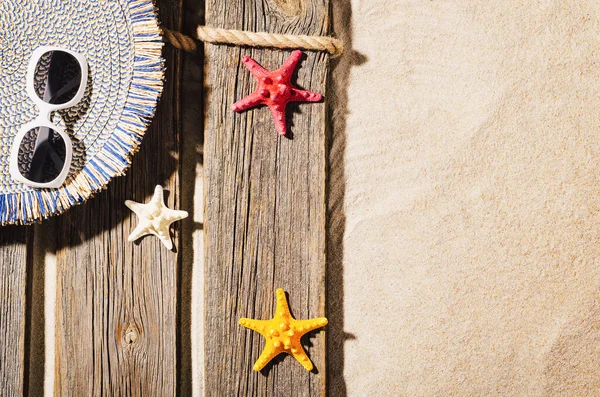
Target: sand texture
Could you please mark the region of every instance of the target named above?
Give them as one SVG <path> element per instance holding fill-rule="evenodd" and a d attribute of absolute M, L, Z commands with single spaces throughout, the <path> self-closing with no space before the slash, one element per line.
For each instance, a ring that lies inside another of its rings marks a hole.
<path fill-rule="evenodd" d="M 348 0 L 336 4 L 336 31 L 351 47 L 335 69 L 334 135 L 332 145 L 329 292 L 331 325 L 328 343 L 331 394 L 394 396 L 523 396 L 600 395 L 600 3 L 596 1 Z"/>

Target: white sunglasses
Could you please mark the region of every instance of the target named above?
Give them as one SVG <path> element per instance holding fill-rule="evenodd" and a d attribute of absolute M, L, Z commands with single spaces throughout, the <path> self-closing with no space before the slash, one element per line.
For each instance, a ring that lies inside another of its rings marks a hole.
<path fill-rule="evenodd" d="M 60 188 L 68 176 L 72 159 L 72 141 L 62 128 L 51 122 L 51 112 L 72 107 L 82 100 L 87 83 L 88 67 L 85 57 L 80 54 L 67 49 L 49 46 L 38 47 L 32 54 L 27 73 L 26 91 L 30 99 L 38 106 L 39 114 L 36 119 L 24 125 L 14 139 L 11 151 L 10 164 L 10 174 L 14 180 L 35 188 Z M 43 89 L 36 91 L 36 83 Z"/>

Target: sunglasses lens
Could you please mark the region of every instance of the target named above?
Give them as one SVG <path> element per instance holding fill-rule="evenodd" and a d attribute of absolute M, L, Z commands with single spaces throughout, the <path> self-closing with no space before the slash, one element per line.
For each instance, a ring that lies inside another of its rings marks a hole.
<path fill-rule="evenodd" d="M 61 136 L 52 129 L 45 127 L 38 127 L 27 132 L 21 142 L 19 149 L 18 164 L 21 175 L 28 180 L 37 183 L 48 183 L 53 181 L 59 176 L 65 165 L 65 156 L 66 150 L 65 143 Z"/>
<path fill-rule="evenodd" d="M 64 51 L 57 50 L 47 52 L 40 58 L 36 66 L 35 83 L 35 89 L 37 94 L 40 99 L 47 103 L 55 105 L 62 105 L 72 100 L 77 93 L 82 83 L 82 72 L 80 64 L 74 56 Z"/>

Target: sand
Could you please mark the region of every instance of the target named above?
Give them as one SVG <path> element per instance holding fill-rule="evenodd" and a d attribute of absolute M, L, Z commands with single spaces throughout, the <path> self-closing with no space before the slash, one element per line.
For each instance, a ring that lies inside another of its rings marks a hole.
<path fill-rule="evenodd" d="M 334 72 L 337 101 L 334 113 L 335 128 L 332 155 L 329 290 L 329 369 L 331 395 L 382 396 L 598 395 L 600 388 L 600 243 L 600 2 L 587 1 L 345 0 L 336 2 L 336 31 L 351 47 Z"/>

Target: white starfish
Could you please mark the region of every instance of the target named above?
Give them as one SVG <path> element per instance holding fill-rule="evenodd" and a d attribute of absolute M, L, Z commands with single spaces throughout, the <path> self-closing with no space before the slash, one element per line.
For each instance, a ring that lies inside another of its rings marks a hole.
<path fill-rule="evenodd" d="M 139 203 L 129 200 L 125 201 L 125 205 L 135 213 L 138 217 L 139 223 L 127 239 L 132 242 L 146 235 L 151 234 L 157 236 L 167 249 L 172 250 L 173 244 L 170 235 L 170 225 L 174 222 L 184 219 L 188 217 L 188 212 L 175 210 L 165 207 L 163 190 L 162 186 L 157 185 L 153 196 L 150 202 L 146 204 Z"/>

